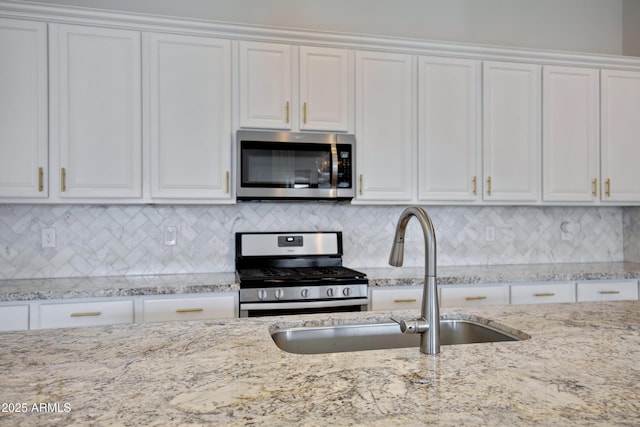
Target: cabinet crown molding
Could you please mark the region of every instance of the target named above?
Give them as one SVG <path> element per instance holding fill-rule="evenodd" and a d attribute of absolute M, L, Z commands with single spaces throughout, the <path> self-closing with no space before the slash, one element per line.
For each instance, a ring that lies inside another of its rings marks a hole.
<path fill-rule="evenodd" d="M 522 49 L 506 47 L 449 42 L 365 34 L 342 33 L 325 31 L 311 31 L 289 28 L 230 23 L 218 21 L 190 19 L 147 14 L 112 11 L 62 5 L 52 5 L 11 0 L 0 0 L 0 18 L 10 18 L 36 20 L 57 23 L 80 24 L 128 29 L 143 31 L 157 31 L 184 34 L 208 36 L 241 40 L 250 40 L 339 47 L 358 49 L 367 49 L 429 55 L 438 55 L 476 59 L 533 62 L 543 65 L 567 65 L 622 69 L 640 70 L 640 58 L 622 56 L 581 53 L 536 49 Z"/>

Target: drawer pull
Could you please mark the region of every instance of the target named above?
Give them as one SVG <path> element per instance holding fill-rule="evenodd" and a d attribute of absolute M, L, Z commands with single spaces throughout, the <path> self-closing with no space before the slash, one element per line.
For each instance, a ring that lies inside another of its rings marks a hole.
<path fill-rule="evenodd" d="M 408 303 L 415 302 L 418 300 L 414 298 L 407 298 L 405 299 L 394 299 L 394 302 L 397 303 Z"/>
<path fill-rule="evenodd" d="M 546 297 L 555 296 L 555 293 L 549 292 L 545 293 L 535 293 L 534 296 L 537 297 Z"/>
<path fill-rule="evenodd" d="M 72 313 L 71 312 L 70 317 L 93 317 L 100 316 L 102 313 L 98 311 L 94 312 L 86 312 Z"/>
<path fill-rule="evenodd" d="M 185 313 L 196 312 L 200 312 L 204 311 L 204 309 L 199 307 L 195 308 L 188 308 L 176 309 L 176 313 Z"/>
<path fill-rule="evenodd" d="M 466 297 L 465 300 L 469 301 L 480 300 L 484 300 L 488 298 L 485 296 L 468 296 L 470 297 Z"/>
<path fill-rule="evenodd" d="M 620 291 L 615 291 L 611 290 L 607 291 L 608 290 L 602 290 L 604 291 L 599 291 L 600 294 L 620 294 Z"/>

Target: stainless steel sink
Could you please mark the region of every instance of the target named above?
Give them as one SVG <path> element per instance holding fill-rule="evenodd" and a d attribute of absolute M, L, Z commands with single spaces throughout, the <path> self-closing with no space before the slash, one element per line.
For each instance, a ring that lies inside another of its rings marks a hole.
<path fill-rule="evenodd" d="M 279 348 L 287 352 L 301 354 L 314 354 L 415 347 L 419 347 L 420 334 L 402 334 L 399 324 L 389 319 L 353 324 L 301 326 L 289 326 L 273 325 L 270 330 L 272 339 Z M 476 316 L 452 315 L 441 317 L 440 328 L 441 345 L 451 345 L 524 340 L 531 338 L 528 334 Z"/>

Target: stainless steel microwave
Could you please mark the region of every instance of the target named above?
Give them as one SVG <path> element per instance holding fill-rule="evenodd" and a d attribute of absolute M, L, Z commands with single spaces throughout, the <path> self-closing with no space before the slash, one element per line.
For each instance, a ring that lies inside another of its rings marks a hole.
<path fill-rule="evenodd" d="M 237 132 L 237 183 L 236 194 L 238 200 L 301 199 L 350 199 L 354 197 L 354 171 L 355 137 L 349 134 L 319 133 L 303 133 L 268 131 L 242 131 Z"/>

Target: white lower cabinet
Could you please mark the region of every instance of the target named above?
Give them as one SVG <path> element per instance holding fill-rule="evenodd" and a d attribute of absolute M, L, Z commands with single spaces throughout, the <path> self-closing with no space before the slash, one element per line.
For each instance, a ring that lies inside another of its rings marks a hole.
<path fill-rule="evenodd" d="M 17 305 L 11 304 L 13 305 L 0 305 L 0 331 L 8 331 L 25 330 L 29 329 L 29 304 L 23 304 Z"/>
<path fill-rule="evenodd" d="M 500 305 L 509 304 L 509 289 L 508 285 L 500 284 L 494 285 L 475 285 L 467 286 L 463 285 L 439 286 L 440 307 L 460 307 L 490 305 Z"/>
<path fill-rule="evenodd" d="M 638 280 L 621 280 L 619 281 L 586 281 L 577 283 L 577 302 L 602 301 L 629 300 L 638 300 Z"/>
<path fill-rule="evenodd" d="M 423 292 L 423 286 L 390 286 L 390 287 L 371 288 L 371 299 L 370 310 L 392 310 L 415 309 L 420 309 Z"/>
<path fill-rule="evenodd" d="M 117 324 L 129 323 L 133 323 L 134 319 L 134 303 L 133 299 L 124 300 L 65 302 L 48 302 L 40 304 L 38 311 L 39 316 L 37 321 L 33 323 L 32 329 L 64 328 L 93 326 Z"/>
<path fill-rule="evenodd" d="M 529 304 L 552 303 L 568 303 L 576 301 L 575 292 L 575 282 L 567 282 L 565 283 L 538 283 L 516 284 L 511 285 L 511 304 Z"/>
<path fill-rule="evenodd" d="M 174 295 L 162 297 L 151 297 L 143 299 L 142 304 L 142 322 L 176 321 L 179 320 L 199 320 L 223 318 L 233 318 L 238 316 L 238 292 L 225 292 L 223 293 L 182 295 L 178 297 Z"/>

